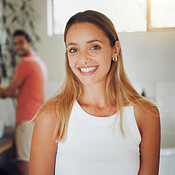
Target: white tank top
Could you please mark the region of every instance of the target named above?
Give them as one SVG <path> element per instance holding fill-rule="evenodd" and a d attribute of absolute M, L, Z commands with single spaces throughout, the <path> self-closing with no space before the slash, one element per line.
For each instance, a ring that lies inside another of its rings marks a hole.
<path fill-rule="evenodd" d="M 68 128 L 67 136 L 65 141 L 58 144 L 58 148 L 56 158 L 55 171 L 55 175 L 137 175 L 139 170 L 140 160 L 139 145 L 141 141 L 141 137 L 138 128 L 135 118 L 134 114 L 134 110 L 133 106 L 125 107 L 123 109 L 123 128 L 125 136 L 122 136 L 120 129 L 120 116 L 117 114 L 107 117 L 96 117 L 89 114 L 84 111 L 78 103 L 79 102 L 75 101 L 72 110 L 70 117 Z"/>

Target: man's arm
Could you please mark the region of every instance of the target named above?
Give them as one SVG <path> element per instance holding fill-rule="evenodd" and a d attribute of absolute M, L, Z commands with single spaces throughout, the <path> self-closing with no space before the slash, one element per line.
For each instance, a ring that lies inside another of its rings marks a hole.
<path fill-rule="evenodd" d="M 16 79 L 13 79 L 10 85 L 6 88 L 4 90 L 0 90 L 0 98 L 11 97 L 15 98 L 17 94 L 17 90 L 20 86 L 22 82 Z"/>

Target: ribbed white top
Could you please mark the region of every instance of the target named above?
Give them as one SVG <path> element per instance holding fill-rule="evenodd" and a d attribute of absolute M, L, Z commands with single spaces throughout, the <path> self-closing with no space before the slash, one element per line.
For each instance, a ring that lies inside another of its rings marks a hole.
<path fill-rule="evenodd" d="M 140 163 L 139 152 L 139 145 L 141 141 L 141 137 L 138 128 L 135 118 L 134 114 L 134 110 L 133 106 L 125 107 L 123 109 L 123 128 L 125 136 L 123 137 L 120 130 L 120 116 L 117 114 L 107 117 L 96 117 L 89 114 L 84 111 L 78 103 L 79 102 L 75 101 L 71 114 L 69 122 L 68 129 L 67 137 L 65 141 L 58 144 L 57 156 L 56 157 L 55 174 L 58 175 L 137 175 L 139 168 Z"/>

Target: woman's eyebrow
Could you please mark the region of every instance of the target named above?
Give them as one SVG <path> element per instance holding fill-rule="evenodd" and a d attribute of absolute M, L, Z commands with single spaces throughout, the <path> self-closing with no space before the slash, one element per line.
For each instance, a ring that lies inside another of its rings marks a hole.
<path fill-rule="evenodd" d="M 78 45 L 75 43 L 71 43 L 73 42 L 69 43 L 65 46 L 68 47 L 70 45 Z"/>
<path fill-rule="evenodd" d="M 103 43 L 103 42 L 97 39 L 93 39 L 95 40 L 90 40 L 86 42 L 89 43 L 98 42 Z"/>
<path fill-rule="evenodd" d="M 97 39 L 95 39 L 87 41 L 88 45 L 89 43 L 98 42 L 103 43 L 103 42 Z M 70 46 L 71 45 L 79 45 L 76 43 L 71 42 L 67 44 L 66 47 Z"/>

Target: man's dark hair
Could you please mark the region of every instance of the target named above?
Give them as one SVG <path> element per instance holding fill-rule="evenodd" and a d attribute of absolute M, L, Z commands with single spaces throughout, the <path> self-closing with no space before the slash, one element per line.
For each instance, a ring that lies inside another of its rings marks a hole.
<path fill-rule="evenodd" d="M 13 35 L 13 38 L 17 36 L 24 36 L 25 38 L 28 42 L 32 42 L 32 39 L 30 35 L 26 32 L 23 30 L 19 29 L 15 31 Z"/>

